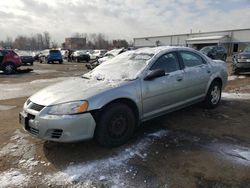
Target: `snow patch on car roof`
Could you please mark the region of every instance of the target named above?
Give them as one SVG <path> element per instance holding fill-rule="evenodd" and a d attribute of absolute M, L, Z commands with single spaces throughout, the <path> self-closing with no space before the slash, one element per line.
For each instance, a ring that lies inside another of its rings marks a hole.
<path fill-rule="evenodd" d="M 171 50 L 176 49 L 183 48 L 185 47 L 173 46 L 161 46 L 157 47 L 150 47 L 140 48 L 134 51 L 137 53 L 142 53 L 153 54 L 157 54 L 162 51 Z"/>

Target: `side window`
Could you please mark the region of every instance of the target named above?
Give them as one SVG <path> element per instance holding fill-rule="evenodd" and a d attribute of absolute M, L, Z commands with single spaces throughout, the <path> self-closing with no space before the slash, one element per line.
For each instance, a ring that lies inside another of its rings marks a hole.
<path fill-rule="evenodd" d="M 180 69 L 179 67 L 178 60 L 175 54 L 176 53 L 169 53 L 164 55 L 163 55 L 158 59 L 157 60 L 152 66 L 150 69 L 150 70 L 161 69 L 165 70 L 166 73 L 168 73 L 176 71 Z"/>
<path fill-rule="evenodd" d="M 204 60 L 198 55 L 194 53 L 190 52 L 180 52 L 180 55 L 182 59 L 185 66 L 186 67 L 192 67 L 204 64 Z"/>

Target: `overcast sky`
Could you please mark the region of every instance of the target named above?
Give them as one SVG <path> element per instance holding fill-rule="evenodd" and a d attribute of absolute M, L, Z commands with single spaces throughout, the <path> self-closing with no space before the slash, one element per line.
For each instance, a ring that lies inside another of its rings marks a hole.
<path fill-rule="evenodd" d="M 245 28 L 250 28 L 250 0 L 7 0 L 0 0 L 0 40 L 4 39 L 8 36 L 13 38 L 18 35 L 31 35 L 38 32 L 48 31 L 57 42 L 62 42 L 64 38 L 77 32 L 82 33 L 105 33 L 110 39 L 119 37 L 131 40 L 135 37 L 162 35 L 183 33 L 190 32 L 191 27 L 193 32 L 204 31 Z"/>

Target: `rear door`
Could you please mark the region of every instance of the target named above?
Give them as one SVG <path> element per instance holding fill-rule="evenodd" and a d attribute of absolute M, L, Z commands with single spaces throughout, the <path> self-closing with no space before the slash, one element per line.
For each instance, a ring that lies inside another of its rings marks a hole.
<path fill-rule="evenodd" d="M 181 50 L 183 51 L 179 51 L 179 56 L 184 66 L 184 70 L 185 90 L 185 95 L 187 102 L 189 102 L 203 98 L 205 97 L 207 84 L 209 80 L 211 73 L 211 69 L 210 64 L 207 63 L 199 54 L 189 51 L 185 51 Z"/>

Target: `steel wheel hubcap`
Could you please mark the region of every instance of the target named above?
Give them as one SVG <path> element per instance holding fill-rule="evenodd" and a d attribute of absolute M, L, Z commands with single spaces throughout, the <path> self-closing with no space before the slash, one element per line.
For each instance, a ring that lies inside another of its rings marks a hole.
<path fill-rule="evenodd" d="M 212 99 L 211 100 L 212 104 L 217 104 L 219 101 L 221 92 L 219 87 L 218 86 L 214 86 L 211 92 Z"/>
<path fill-rule="evenodd" d="M 111 136 L 114 137 L 120 137 L 124 135 L 127 129 L 127 123 L 126 118 L 122 115 L 118 116 L 117 116 L 112 119 L 110 124 L 109 131 Z"/>

